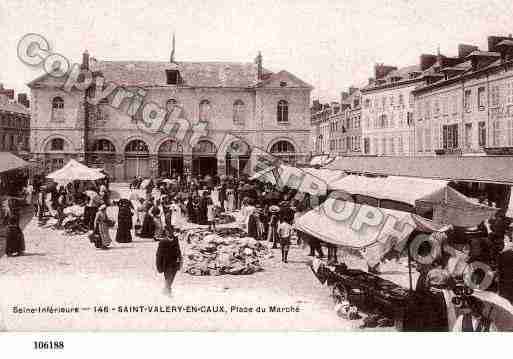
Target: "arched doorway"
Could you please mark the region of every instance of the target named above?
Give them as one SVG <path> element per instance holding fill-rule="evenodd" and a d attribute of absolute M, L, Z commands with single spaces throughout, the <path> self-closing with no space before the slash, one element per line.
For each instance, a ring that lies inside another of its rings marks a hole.
<path fill-rule="evenodd" d="M 240 140 L 236 140 L 229 145 L 227 150 L 226 157 L 226 175 L 232 176 L 236 178 L 240 178 L 243 173 L 249 173 L 249 169 L 251 150 L 249 145 L 244 141 Z"/>
<path fill-rule="evenodd" d="M 280 140 L 273 144 L 270 149 L 270 153 L 274 156 L 278 157 L 284 162 L 290 164 L 294 164 L 296 160 L 296 152 L 293 144 L 286 140 Z"/>
<path fill-rule="evenodd" d="M 115 145 L 108 139 L 99 139 L 94 141 L 93 146 L 92 146 L 88 163 L 95 167 L 102 168 L 109 176 L 111 180 L 116 180 L 115 173 L 116 151 Z"/>
<path fill-rule="evenodd" d="M 182 176 L 184 167 L 183 154 L 183 149 L 181 145 L 177 142 L 173 140 L 167 140 L 161 144 L 158 150 L 158 173 L 159 177 L 169 177 Z"/>
<path fill-rule="evenodd" d="M 192 156 L 192 174 L 195 176 L 199 175 L 201 177 L 208 175 L 213 176 L 217 175 L 217 159 L 216 155 L 217 151 L 215 145 L 211 141 L 207 140 L 201 140 L 193 147 Z"/>
<path fill-rule="evenodd" d="M 126 145 L 125 150 L 125 179 L 130 180 L 136 176 L 140 176 L 145 177 L 150 176 L 150 161 L 149 150 L 147 145 L 144 141 L 140 140 L 132 140 Z"/>
<path fill-rule="evenodd" d="M 63 167 L 66 162 L 70 159 L 70 155 L 71 147 L 67 140 L 63 138 L 59 137 L 54 137 L 45 144 L 43 151 L 45 155 L 44 166 L 46 172 L 49 173 L 54 171 Z"/>

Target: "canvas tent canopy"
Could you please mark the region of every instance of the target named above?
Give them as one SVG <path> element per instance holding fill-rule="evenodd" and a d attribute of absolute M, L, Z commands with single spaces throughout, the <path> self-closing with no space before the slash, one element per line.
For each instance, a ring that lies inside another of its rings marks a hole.
<path fill-rule="evenodd" d="M 458 192 L 449 186 L 447 181 L 393 176 L 385 177 L 370 177 L 354 175 L 349 175 L 330 184 L 330 190 L 342 191 L 354 195 L 366 196 L 377 199 L 375 206 L 383 207 L 379 202 L 388 201 L 408 204 L 419 213 L 433 211 L 433 218 L 436 223 L 447 224 L 463 227 L 476 226 L 493 215 L 497 209 L 473 202 L 471 199 Z"/>
<path fill-rule="evenodd" d="M 90 168 L 84 165 L 73 159 L 72 158 L 69 162 L 60 169 L 53 172 L 46 176 L 58 183 L 68 183 L 77 180 L 81 180 L 86 181 L 91 180 L 96 180 L 106 177 L 101 171 L 101 169 Z"/>
<path fill-rule="evenodd" d="M 478 225 L 482 222 L 490 218 L 496 213 L 498 209 L 481 204 L 473 202 L 467 197 L 450 187 L 446 187 L 427 196 L 420 198 L 416 201 L 416 206 L 420 211 L 433 210 L 433 219 L 436 223 L 449 224 L 461 227 L 470 227 Z"/>
<path fill-rule="evenodd" d="M 384 241 L 393 233 L 397 242 L 401 242 L 408 237 L 414 229 L 431 232 L 441 227 L 436 225 L 430 221 L 411 213 L 389 209 L 378 208 L 349 202 L 330 196 L 324 203 L 301 216 L 295 221 L 294 226 L 301 231 L 311 235 L 323 241 L 334 245 L 356 249 L 363 249 L 372 245 L 379 241 Z M 396 228 L 404 228 L 401 235 L 397 236 L 398 232 L 384 226 L 385 219 L 389 217 L 394 218 L 396 222 Z M 364 215 L 375 218 L 377 225 L 358 225 L 358 217 Z"/>
<path fill-rule="evenodd" d="M 0 152 L 0 173 L 26 167 L 30 165 L 27 161 L 24 160 L 9 152 Z"/>
<path fill-rule="evenodd" d="M 270 183 L 274 185 L 285 186 L 296 189 L 300 192 L 308 193 L 312 195 L 318 195 L 322 196 L 326 195 L 330 183 L 337 180 L 345 175 L 343 171 L 311 168 L 299 168 L 283 164 L 276 167 L 271 167 L 256 173 L 249 178 L 252 180 L 258 180 L 262 182 Z"/>
<path fill-rule="evenodd" d="M 379 208 L 348 202 L 338 198 L 330 196 L 323 204 L 315 208 L 296 219 L 294 226 L 298 230 L 314 237 L 324 242 L 337 246 L 361 250 L 369 263 L 375 264 L 379 262 L 384 255 L 392 249 L 401 252 L 406 244 L 409 236 L 415 230 L 429 233 L 439 230 L 442 226 L 411 213 L 396 210 Z"/>
<path fill-rule="evenodd" d="M 417 199 L 422 198 L 440 190 L 448 186 L 448 182 L 440 180 L 432 180 L 412 178 L 396 177 L 392 176 L 388 177 L 370 177 L 354 175 L 349 175 L 330 184 L 330 189 L 335 190 L 344 191 L 351 194 L 357 194 L 364 195 L 380 199 L 386 199 L 406 203 L 414 206 Z"/>

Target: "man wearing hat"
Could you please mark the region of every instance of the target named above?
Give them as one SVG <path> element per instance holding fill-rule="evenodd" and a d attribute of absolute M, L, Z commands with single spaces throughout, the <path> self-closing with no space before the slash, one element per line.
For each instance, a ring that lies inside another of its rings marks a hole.
<path fill-rule="evenodd" d="M 160 240 L 156 254 L 156 267 L 158 272 L 164 274 L 165 283 L 164 294 L 171 296 L 172 294 L 172 285 L 175 278 L 176 274 L 181 267 L 183 262 L 179 241 L 176 235 L 171 227 L 166 227 L 164 237 Z"/>

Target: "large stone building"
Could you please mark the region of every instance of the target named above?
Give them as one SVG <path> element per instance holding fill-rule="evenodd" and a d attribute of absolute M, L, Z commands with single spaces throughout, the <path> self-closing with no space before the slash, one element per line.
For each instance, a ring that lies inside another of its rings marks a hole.
<path fill-rule="evenodd" d="M 499 154 L 512 153 L 504 150 L 513 147 L 513 38 L 492 36 L 488 40 L 488 51 L 479 50 L 476 46 L 466 45 L 459 45 L 457 57 L 438 56 L 436 64 L 432 66 L 431 76 L 425 84 L 414 91 L 416 106 L 415 116 L 416 148 L 416 155 L 472 155 L 490 153 Z"/>
<path fill-rule="evenodd" d="M 0 94 L 0 151 L 11 152 L 23 156 L 27 155 L 29 150 L 30 128 L 30 116 L 29 109 L 23 103 L 13 101 L 14 93 L 12 95 L 4 94 Z M 19 94 L 18 98 L 21 100 L 25 98 L 23 94 Z M 0 90 L 4 89 L 0 84 Z"/>
<path fill-rule="evenodd" d="M 90 165 L 102 167 L 116 180 L 126 180 L 138 175 L 146 176 L 188 172 L 195 174 L 227 174 L 238 175 L 252 161 L 255 148 L 271 153 L 289 162 L 302 161 L 309 153 L 310 135 L 309 106 L 312 87 L 287 71 L 274 73 L 263 68 L 261 55 L 257 56 L 254 63 L 213 62 L 179 62 L 174 60 L 174 49 L 169 62 L 115 61 L 97 61 L 84 52 L 79 80 L 90 77 L 115 84 L 116 88 L 110 95 L 95 105 L 87 99 L 102 97 L 95 94 L 94 86 L 84 90 L 79 86 L 65 92 L 65 78 L 46 75 L 31 82 L 32 126 L 31 144 L 33 153 L 49 171 L 59 167 L 72 157 L 84 160 Z M 207 128 L 193 140 L 163 132 L 140 129 L 148 108 L 152 109 L 148 117 L 160 118 L 161 111 L 165 113 L 163 127 L 170 128 L 171 119 L 179 124 L 188 123 L 193 127 L 200 125 Z"/>
<path fill-rule="evenodd" d="M 361 112 L 362 124 L 362 149 L 364 154 L 379 155 L 408 155 L 412 153 L 413 145 L 412 129 L 410 125 L 414 107 L 413 97 L 411 93 L 419 83 L 423 81 L 423 65 L 414 65 L 398 69 L 395 67 L 376 64 L 374 78 L 369 79 L 369 84 L 362 89 L 362 108 Z"/>

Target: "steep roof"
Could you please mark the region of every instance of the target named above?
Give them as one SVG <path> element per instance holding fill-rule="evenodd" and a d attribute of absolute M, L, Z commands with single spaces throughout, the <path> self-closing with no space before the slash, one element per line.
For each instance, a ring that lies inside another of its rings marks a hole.
<path fill-rule="evenodd" d="M 415 73 L 421 73 L 420 65 L 410 65 L 412 66 L 407 66 L 394 70 L 389 73 L 384 77 L 377 80 L 383 83 L 379 83 L 375 82 L 374 84 L 369 84 L 361 90 L 371 90 L 375 88 L 380 88 L 383 86 L 398 85 L 405 81 L 409 81 L 413 79 L 410 76 L 410 74 Z M 397 80 L 392 82 L 391 79 L 396 78 Z M 419 77 L 414 79 L 421 79 Z"/>
<path fill-rule="evenodd" d="M 99 61 L 93 63 L 91 67 L 92 71 L 100 71 L 108 81 L 112 81 L 120 85 L 145 87 L 146 86 L 167 86 L 166 77 L 166 70 L 179 70 L 184 86 L 197 87 L 254 87 L 257 83 L 257 66 L 252 63 L 214 62 L 179 62 L 175 63 L 165 62 L 143 61 Z"/>
<path fill-rule="evenodd" d="M 412 66 L 408 66 L 400 68 L 396 70 L 391 71 L 388 75 L 383 78 L 388 79 L 395 77 L 401 78 L 401 80 L 409 79 L 410 72 L 411 73 L 416 72 L 420 72 L 420 65 L 410 65 Z"/>
<path fill-rule="evenodd" d="M 277 87 L 276 88 L 280 87 L 293 88 L 313 88 L 312 86 L 305 82 L 300 79 L 286 70 L 282 70 L 282 71 L 268 75 L 266 79 L 258 86 L 262 87 L 271 88 Z"/>
<path fill-rule="evenodd" d="M 91 58 L 90 65 L 91 71 L 101 74 L 107 81 L 111 81 L 121 86 L 136 87 L 158 87 L 175 86 L 167 84 L 166 70 L 178 70 L 182 81 L 181 85 L 187 87 L 237 88 L 252 88 L 257 86 L 278 87 L 281 81 L 287 82 L 289 87 L 312 87 L 289 72 L 283 71 L 276 73 L 263 69 L 263 80 L 259 85 L 257 65 L 253 63 L 235 62 L 182 62 L 150 61 L 99 61 Z M 40 85 L 61 87 L 64 79 L 45 74 L 30 82 L 27 86 L 32 87 Z"/>

